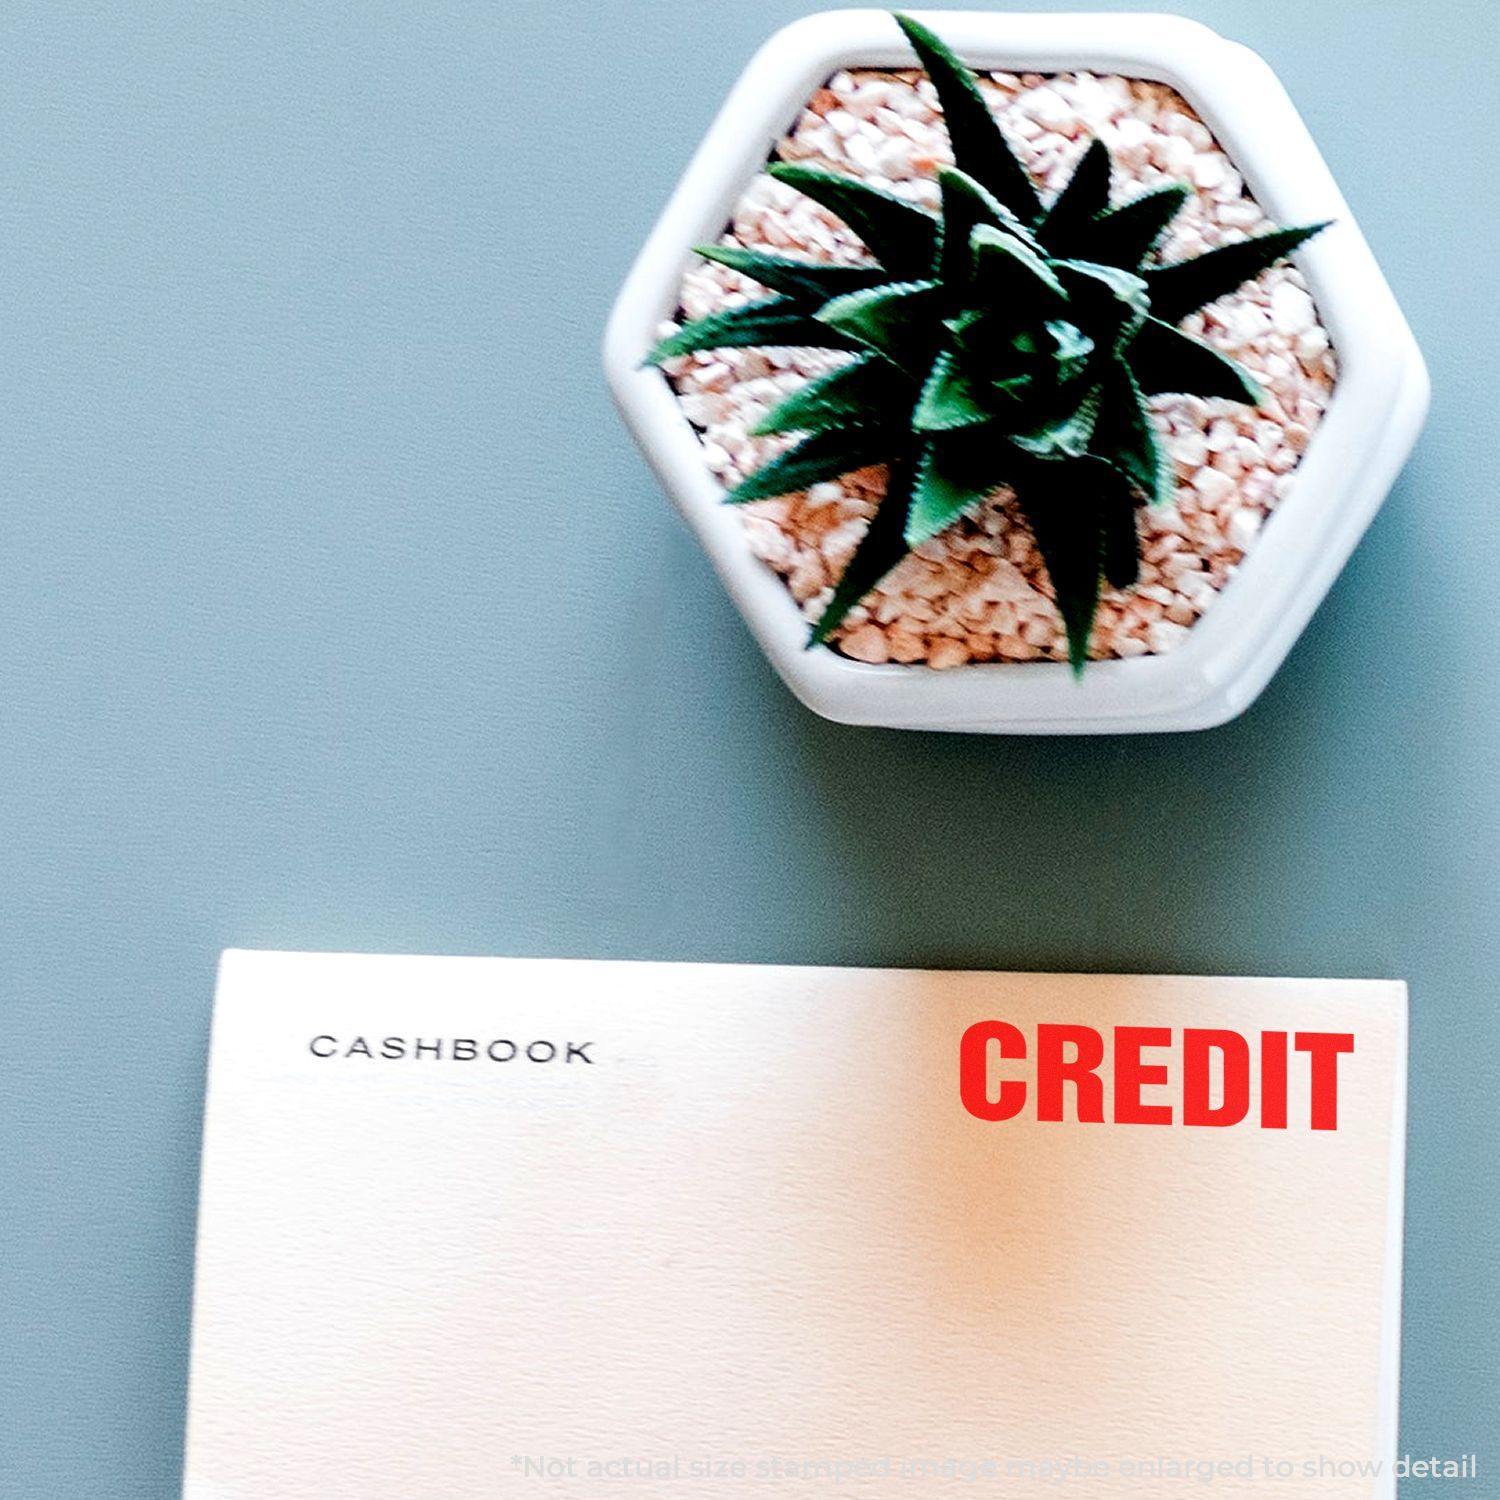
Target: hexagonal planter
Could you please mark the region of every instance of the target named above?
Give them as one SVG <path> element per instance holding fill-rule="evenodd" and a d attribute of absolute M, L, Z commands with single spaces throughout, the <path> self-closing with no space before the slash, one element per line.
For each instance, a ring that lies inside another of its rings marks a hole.
<path fill-rule="evenodd" d="M 661 370 L 641 365 L 663 322 L 677 312 L 691 245 L 717 239 L 772 146 L 797 120 L 813 93 L 841 69 L 913 69 L 915 57 L 886 12 L 855 10 L 816 14 L 781 31 L 752 59 L 694 157 L 620 292 L 604 340 L 605 369 L 617 404 L 661 481 L 698 537 L 764 651 L 793 692 L 812 710 L 837 721 L 895 727 L 1006 733 L 1157 732 L 1211 727 L 1243 711 L 1264 688 L 1344 564 L 1410 452 L 1427 410 L 1429 388 L 1424 363 L 1398 307 L 1313 141 L 1279 82 L 1259 56 L 1193 22 L 1165 16 L 938 13 L 923 17 L 972 68 L 1029 75 L 1085 72 L 1164 83 L 1187 100 L 1243 178 L 1247 192 L 1279 223 L 1335 222 L 1294 257 L 1337 355 L 1337 378 L 1308 446 L 1264 528 L 1207 611 L 1169 652 L 1094 662 L 1080 680 L 1056 661 L 987 661 L 939 671 L 924 663 L 861 662 L 826 646 L 807 649 L 807 622 L 784 581 L 756 556 L 673 386 Z"/>

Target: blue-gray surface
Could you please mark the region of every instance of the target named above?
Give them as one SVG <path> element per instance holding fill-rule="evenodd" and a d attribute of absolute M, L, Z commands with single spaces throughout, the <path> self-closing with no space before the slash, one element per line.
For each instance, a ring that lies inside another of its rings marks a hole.
<path fill-rule="evenodd" d="M 1496 1053 L 1500 886 L 1495 465 L 1500 335 L 1493 166 L 1500 25 L 1490 4 L 1197 3 L 1191 12 L 1267 55 L 1305 112 L 1427 350 L 1435 413 L 1407 475 L 1286 667 L 1244 719 L 1199 737 L 1029 742 L 846 730 L 814 720 L 782 692 L 612 416 L 597 373 L 596 342 L 611 293 L 717 101 L 756 42 L 805 7 L 790 2 L 225 4 L 12 0 L 0 22 L 0 349 L 0 1497 L 169 1497 L 179 1475 L 202 1068 L 215 956 L 224 945 L 1057 968 L 1407 976 L 1414 991 L 1402 1431 L 1410 1449 L 1499 1455 Z"/>

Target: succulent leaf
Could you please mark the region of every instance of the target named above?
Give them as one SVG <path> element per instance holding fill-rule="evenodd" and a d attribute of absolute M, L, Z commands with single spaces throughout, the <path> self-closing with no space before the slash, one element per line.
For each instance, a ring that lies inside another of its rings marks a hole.
<path fill-rule="evenodd" d="M 1037 238 L 1053 257 L 1089 256 L 1091 224 L 1109 208 L 1111 165 L 1108 149 L 1096 137 L 1085 150 L 1068 182 L 1062 188 L 1036 229 Z"/>
<path fill-rule="evenodd" d="M 1123 590 L 1132 587 L 1139 579 L 1139 538 L 1136 522 L 1136 503 L 1128 485 L 1120 482 L 1117 472 L 1100 463 L 1094 471 L 1099 479 L 1098 503 L 1100 519 L 1102 568 L 1106 579 L 1112 587 Z"/>
<path fill-rule="evenodd" d="M 1066 384 L 1085 373 L 1096 347 L 1093 340 L 1074 324 L 1066 320 L 1049 320 L 1045 327 L 1053 342 L 1053 358 L 1055 362 L 1058 384 Z"/>
<path fill-rule="evenodd" d="M 1070 463 L 1039 465 L 1021 475 L 1016 482 L 1018 496 L 1044 561 L 1067 636 L 1070 662 L 1076 674 L 1083 670 L 1101 587 L 1101 574 L 1116 588 L 1128 588 L 1138 579 L 1138 537 L 1133 493 L 1119 472 L 1098 458 L 1086 457 Z"/>
<path fill-rule="evenodd" d="M 644 362 L 652 365 L 672 357 L 702 350 L 747 347 L 798 347 L 846 350 L 856 346 L 836 329 L 819 321 L 795 299 L 780 296 L 741 305 L 692 321 L 656 343 Z"/>
<path fill-rule="evenodd" d="M 907 455 L 891 460 L 885 495 L 836 586 L 831 600 L 810 632 L 808 646 L 824 643 L 843 622 L 847 615 L 909 552 L 904 533 L 911 496 L 913 460 Z"/>
<path fill-rule="evenodd" d="M 1200 340 L 1153 317 L 1148 317 L 1128 349 L 1126 359 L 1142 391 L 1148 395 L 1168 393 L 1193 395 L 1205 399 L 1224 398 L 1257 407 L 1264 399 L 1264 392 L 1239 365 Z"/>
<path fill-rule="evenodd" d="M 792 493 L 887 459 L 892 447 L 892 434 L 883 428 L 862 425 L 817 431 L 764 464 L 726 494 L 726 502 L 737 504 Z"/>
<path fill-rule="evenodd" d="M 815 318 L 858 344 L 866 345 L 896 364 L 924 370 L 931 358 L 936 332 L 935 310 L 940 285 L 936 281 L 897 282 L 847 294 L 822 306 Z"/>
<path fill-rule="evenodd" d="M 901 424 L 909 419 L 913 383 L 887 361 L 868 351 L 851 362 L 813 379 L 784 397 L 752 430 L 752 435 L 759 436 L 797 432 L 810 433 L 850 426 Z"/>
<path fill-rule="evenodd" d="M 798 189 L 837 216 L 858 236 L 883 267 L 896 279 L 927 276 L 934 262 L 939 232 L 938 218 L 925 209 L 854 178 L 795 163 L 774 162 L 767 169 L 771 177 Z"/>
<path fill-rule="evenodd" d="M 1103 399 L 1103 387 L 1094 385 L 1068 410 L 1028 431 L 1013 434 L 1010 441 L 1032 457 L 1050 461 L 1080 458 L 1087 452 L 1099 421 Z"/>
<path fill-rule="evenodd" d="M 980 90 L 975 76 L 934 32 L 910 16 L 897 13 L 896 19 L 922 64 L 937 93 L 957 165 L 981 183 L 1026 224 L 1038 218 L 1043 207 L 1030 176 L 1009 145 Z"/>
<path fill-rule="evenodd" d="M 1071 465 L 1048 465 L 1046 474 L 1033 477 L 1017 493 L 1045 565 L 1066 634 L 1070 661 L 1076 675 L 1083 670 L 1099 598 L 1102 561 L 1102 543 L 1099 507 L 1089 487 L 1094 477 L 1085 469 Z"/>
<path fill-rule="evenodd" d="M 1231 293 L 1326 228 L 1329 221 L 1315 224 L 1276 230 L 1219 247 L 1194 258 L 1150 269 L 1145 272 L 1154 315 L 1172 324 L 1218 298 Z"/>
<path fill-rule="evenodd" d="M 1014 234 L 992 225 L 980 224 L 970 234 L 976 289 L 986 300 L 1003 306 L 1009 298 L 1027 299 L 1034 305 L 1038 297 L 1065 301 L 1067 295 L 1052 265 L 1039 253 Z"/>
<path fill-rule="evenodd" d="M 1191 190 L 1184 184 L 1175 183 L 1146 192 L 1133 198 L 1095 219 L 1090 226 L 1086 258 L 1096 263 L 1136 270 L 1156 246 L 1170 223 L 1189 198 Z"/>
<path fill-rule="evenodd" d="M 883 283 L 890 277 L 880 266 L 857 266 L 797 259 L 749 249 L 735 245 L 712 244 L 695 247 L 697 254 L 754 279 L 770 290 L 817 306 L 834 297 Z"/>
<path fill-rule="evenodd" d="M 950 431 L 992 421 L 995 401 L 985 399 L 986 393 L 974 383 L 964 371 L 958 351 L 944 350 L 934 362 L 911 417 L 911 425 L 915 431 L 926 433 Z"/>
<path fill-rule="evenodd" d="M 958 299 L 970 280 L 973 260 L 971 234 L 982 223 L 1006 230 L 1034 251 L 1040 249 L 1027 228 L 981 184 L 960 169 L 945 167 L 939 170 L 942 226 L 939 252 L 934 274 L 948 292 Z"/>
<path fill-rule="evenodd" d="M 954 461 L 957 455 L 952 447 L 939 438 L 926 443 L 917 466 L 905 528 L 905 541 L 908 548 L 913 548 L 945 530 L 964 513 L 985 499 L 997 486 L 998 480 L 977 479 L 972 465 Z"/>
<path fill-rule="evenodd" d="M 1094 327 L 1096 343 L 1107 344 L 1118 352 L 1126 347 L 1149 314 L 1150 301 L 1146 282 L 1139 276 L 1124 269 L 1086 261 L 1066 260 L 1055 262 L 1056 272 L 1076 310 L 1072 315 L 1079 324 Z"/>
<path fill-rule="evenodd" d="M 1091 452 L 1111 464 L 1149 504 L 1170 499 L 1172 469 L 1158 441 L 1147 410 L 1143 393 L 1126 367 L 1117 364 L 1111 379 L 1103 386 Z"/>

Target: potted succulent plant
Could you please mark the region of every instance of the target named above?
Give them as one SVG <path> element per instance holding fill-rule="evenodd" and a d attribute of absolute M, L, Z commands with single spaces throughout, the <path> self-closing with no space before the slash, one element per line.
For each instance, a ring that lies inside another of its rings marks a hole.
<path fill-rule="evenodd" d="M 1037 731 L 1200 727 L 1244 708 L 1270 675 L 1383 496 L 1426 410 L 1425 371 L 1397 309 L 1292 108 L 1256 58 L 1189 23 L 1146 17 L 894 17 L 847 11 L 790 27 L 751 66 L 622 292 L 606 342 L 606 364 L 623 410 L 784 677 L 814 709 L 844 720 L 930 727 Z M 1279 228 L 1266 215 L 1281 199 L 1297 223 Z"/>

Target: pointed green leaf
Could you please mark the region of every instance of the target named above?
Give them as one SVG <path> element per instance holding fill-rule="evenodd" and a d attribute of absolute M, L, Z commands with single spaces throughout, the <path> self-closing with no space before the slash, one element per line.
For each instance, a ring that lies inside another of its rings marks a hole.
<path fill-rule="evenodd" d="M 928 275 L 934 263 L 938 238 L 938 219 L 930 212 L 893 194 L 877 189 L 855 178 L 796 163 L 774 162 L 767 169 L 772 177 L 803 192 L 841 219 L 861 240 L 893 278 L 913 278 Z"/>
<path fill-rule="evenodd" d="M 1224 398 L 1255 406 L 1264 400 L 1264 392 L 1238 364 L 1198 339 L 1154 318 L 1148 318 L 1124 355 L 1140 389 L 1147 395 L 1167 393 L 1188 394 L 1205 399 Z"/>
<path fill-rule="evenodd" d="M 655 365 L 671 357 L 702 350 L 758 346 L 820 348 L 846 351 L 852 347 L 850 340 L 829 325 L 817 321 L 801 304 L 790 298 L 776 297 L 737 306 L 690 322 L 655 345 L 642 363 Z"/>
<path fill-rule="evenodd" d="M 893 435 L 881 428 L 858 426 L 815 433 L 768 461 L 725 495 L 726 502 L 736 504 L 788 494 L 884 460 L 892 451 Z"/>
<path fill-rule="evenodd" d="M 1065 384 L 1084 373 L 1096 346 L 1093 341 L 1074 324 L 1066 320 L 1049 320 L 1044 326 L 1054 342 L 1053 355 L 1056 366 L 1058 384 Z"/>
<path fill-rule="evenodd" d="M 1010 148 L 972 73 L 935 33 L 909 16 L 897 14 L 896 18 L 938 93 L 956 164 L 988 190 L 1026 224 L 1035 221 L 1043 206 L 1027 171 Z"/>
<path fill-rule="evenodd" d="M 939 354 L 932 366 L 911 419 L 912 428 L 920 432 L 941 432 L 979 424 L 991 420 L 994 414 L 985 401 L 985 391 L 975 385 L 963 371 L 959 355 L 949 349 Z"/>
<path fill-rule="evenodd" d="M 698 254 L 752 278 L 772 291 L 818 305 L 835 297 L 889 280 L 888 274 L 879 267 L 802 260 L 732 245 L 703 245 L 695 248 Z"/>
<path fill-rule="evenodd" d="M 1115 588 L 1128 588 L 1138 577 L 1139 549 L 1134 500 L 1128 483 L 1107 464 L 1090 456 L 1059 463 L 1033 464 L 1019 474 L 1015 482 L 1017 496 L 1041 552 L 1067 635 L 1070 661 L 1077 675 L 1085 664 L 1101 587 L 1101 572 Z"/>
<path fill-rule="evenodd" d="M 1050 302 L 1066 300 L 1067 293 L 1049 262 L 1014 235 L 992 225 L 982 224 L 973 229 L 970 237 L 976 283 L 983 287 L 987 302 L 1002 305 L 1014 297 L 1025 308 L 1040 298 Z"/>
<path fill-rule="evenodd" d="M 1100 416 L 1102 397 L 1101 388 L 1097 385 L 1084 392 L 1076 405 L 1061 415 L 1027 432 L 1012 434 L 1010 441 L 1026 453 L 1036 458 L 1055 461 L 1080 457 L 1087 451 Z"/>
<path fill-rule="evenodd" d="M 1148 314 L 1149 298 L 1143 278 L 1124 269 L 1081 260 L 1062 260 L 1054 262 L 1057 275 L 1077 309 L 1069 314 L 1078 324 L 1092 329 L 1096 344 L 1119 351 L 1129 344 Z M 1106 336 L 1112 328 L 1114 338 L 1106 343 Z"/>
<path fill-rule="evenodd" d="M 1190 313 L 1235 290 L 1324 229 L 1330 221 L 1316 224 L 1275 230 L 1248 239 L 1224 245 L 1196 257 L 1147 270 L 1145 274 L 1150 294 L 1153 314 L 1167 323 L 1176 323 Z"/>
<path fill-rule="evenodd" d="M 888 284 L 848 294 L 824 305 L 816 314 L 817 320 L 918 374 L 928 367 L 940 325 L 937 302 L 938 283 L 931 281 Z"/>
<path fill-rule="evenodd" d="M 1081 259 L 1135 271 L 1154 248 L 1191 194 L 1186 184 L 1174 183 L 1142 194 L 1095 219 L 1089 227 L 1078 254 Z"/>
<path fill-rule="evenodd" d="M 891 363 L 869 352 L 852 362 L 813 379 L 789 394 L 752 430 L 758 436 L 794 432 L 816 432 L 849 426 L 903 424 L 909 420 L 915 388 L 913 382 Z"/>
<path fill-rule="evenodd" d="M 891 461 L 887 489 L 868 528 L 835 587 L 832 598 L 810 633 L 808 646 L 824 643 L 848 615 L 909 552 L 904 535 L 911 494 L 913 460 L 907 455 Z"/>
<path fill-rule="evenodd" d="M 1036 391 L 1039 383 L 1033 374 L 1020 374 L 992 380 L 988 385 L 988 390 L 1006 401 L 1018 401 L 1023 400 Z"/>
<path fill-rule="evenodd" d="M 949 332 L 960 349 L 966 350 L 994 342 L 985 337 L 990 332 L 993 319 L 988 311 L 972 307 L 956 317 L 944 319 L 944 328 Z"/>
<path fill-rule="evenodd" d="M 1081 253 L 1086 245 L 1091 221 L 1108 210 L 1111 178 L 1111 163 L 1109 153 L 1103 142 L 1096 138 L 1087 147 L 1069 180 L 1059 192 L 1036 231 L 1038 240 L 1054 256 L 1063 257 Z"/>
<path fill-rule="evenodd" d="M 1092 470 L 1098 484 L 1097 497 L 1100 521 L 1102 566 L 1107 581 L 1116 589 L 1128 589 L 1139 579 L 1140 542 L 1136 521 L 1136 500 L 1129 486 L 1115 470 L 1101 463 Z"/>
<path fill-rule="evenodd" d="M 971 233 L 978 225 L 985 224 L 1004 229 L 1034 250 L 1039 248 L 1030 233 L 1012 213 L 981 184 L 959 168 L 939 168 L 938 179 L 942 196 L 941 208 L 942 230 L 936 275 L 948 291 L 960 289 L 969 282 L 972 270 Z"/>
<path fill-rule="evenodd" d="M 1173 480 L 1172 467 L 1159 442 L 1144 403 L 1144 396 L 1127 367 L 1116 364 L 1113 378 L 1103 386 L 1098 419 L 1090 445 L 1090 452 L 1116 468 L 1149 503 L 1157 503 L 1170 498 Z"/>
<path fill-rule="evenodd" d="M 1091 468 L 1083 462 L 1035 465 L 1016 490 L 1051 581 L 1055 602 L 1064 623 L 1071 665 L 1076 675 L 1084 668 L 1099 598 L 1102 561 L 1102 539 L 1099 507 L 1090 488 Z"/>
<path fill-rule="evenodd" d="M 1148 284 L 1143 276 L 1119 267 L 1077 259 L 1064 259 L 1053 262 L 1057 274 L 1072 296 L 1082 292 L 1096 297 L 1104 293 L 1144 316 L 1149 310 Z"/>
<path fill-rule="evenodd" d="M 967 511 L 985 499 L 996 486 L 994 481 L 975 480 L 972 465 L 956 461 L 940 437 L 927 441 L 918 463 L 905 530 L 905 541 L 911 549 L 945 530 Z"/>

